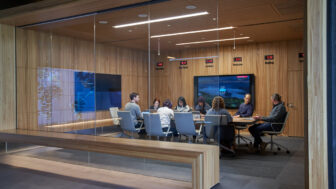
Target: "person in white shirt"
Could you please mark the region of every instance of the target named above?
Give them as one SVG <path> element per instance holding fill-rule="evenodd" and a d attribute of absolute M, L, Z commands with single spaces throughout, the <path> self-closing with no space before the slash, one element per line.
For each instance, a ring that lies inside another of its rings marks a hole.
<path fill-rule="evenodd" d="M 172 121 L 172 120 L 174 117 L 174 113 L 172 109 L 172 104 L 170 100 L 168 99 L 163 102 L 163 106 L 158 109 L 157 112 L 160 116 L 161 126 L 162 124 L 163 131 L 167 131 L 168 129 L 173 132 L 174 136 L 177 135 L 177 131 L 175 126 Z"/>

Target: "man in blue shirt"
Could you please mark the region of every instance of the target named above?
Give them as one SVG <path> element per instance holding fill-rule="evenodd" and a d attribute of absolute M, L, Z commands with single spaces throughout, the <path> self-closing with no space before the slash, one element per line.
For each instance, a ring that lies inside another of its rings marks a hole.
<path fill-rule="evenodd" d="M 251 103 L 251 96 L 250 94 L 246 94 L 244 99 L 244 103 L 241 104 L 238 110 L 234 115 L 234 117 L 251 117 L 253 113 L 253 105 Z"/>

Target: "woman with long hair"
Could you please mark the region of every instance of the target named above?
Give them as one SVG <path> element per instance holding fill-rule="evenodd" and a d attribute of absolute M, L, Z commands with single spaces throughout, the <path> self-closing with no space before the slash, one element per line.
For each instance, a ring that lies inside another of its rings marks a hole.
<path fill-rule="evenodd" d="M 175 108 L 176 111 L 179 112 L 189 112 L 193 110 L 187 105 L 185 98 L 181 96 L 181 97 L 178 98 L 177 106 Z"/>
<path fill-rule="evenodd" d="M 226 115 L 227 117 L 227 121 L 228 123 L 232 122 L 232 117 L 229 112 L 225 109 L 225 103 L 223 98 L 219 96 L 215 96 L 212 102 L 212 108 L 209 110 L 208 110 L 206 115 Z M 220 139 L 221 139 L 220 143 L 225 146 L 231 149 L 233 149 L 233 145 L 235 133 L 234 132 L 234 127 L 228 124 L 227 126 L 224 126 L 220 128 Z M 215 136 L 219 135 L 217 133 L 218 130 L 216 130 Z"/>

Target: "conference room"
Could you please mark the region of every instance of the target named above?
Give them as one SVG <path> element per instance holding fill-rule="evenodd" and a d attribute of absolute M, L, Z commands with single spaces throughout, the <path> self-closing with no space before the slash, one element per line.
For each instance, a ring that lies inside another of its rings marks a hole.
<path fill-rule="evenodd" d="M 66 163 L 75 166 L 87 166 L 91 169 L 109 170 L 126 174 L 133 179 L 143 179 L 143 188 L 168 187 L 218 188 L 222 187 L 245 188 L 304 188 L 304 65 L 304 4 L 303 0 L 288 1 L 248 0 L 235 1 L 211 0 L 170 0 L 162 1 L 137 2 L 131 5 L 122 5 L 117 8 L 106 7 L 91 13 L 85 13 L 48 21 L 25 24 L 15 28 L 17 121 L 15 134 L 27 137 L 28 142 L 37 146 L 26 148 L 10 142 L 6 143 L 6 150 L 24 158 L 33 157 L 41 161 L 50 161 Z M 138 187 L 122 179 L 122 186 Z M 115 173 L 113 182 L 122 178 Z"/>

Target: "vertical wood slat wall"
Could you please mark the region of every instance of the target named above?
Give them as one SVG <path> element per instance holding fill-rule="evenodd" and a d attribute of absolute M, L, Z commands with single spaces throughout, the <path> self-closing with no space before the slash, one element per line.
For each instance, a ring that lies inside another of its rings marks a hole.
<path fill-rule="evenodd" d="M 328 188 L 328 169 L 327 128 L 327 62 L 326 58 L 327 52 L 327 43 L 326 45 L 327 35 L 326 31 L 327 27 L 327 0 L 307 0 L 307 68 L 308 114 L 308 157 L 309 179 L 309 188 L 315 189 L 320 188 Z"/>
<path fill-rule="evenodd" d="M 188 104 L 194 106 L 194 76 L 219 75 L 242 74 L 255 74 L 255 114 L 268 115 L 272 108 L 270 97 L 274 93 L 279 93 L 282 97 L 286 105 L 289 103 L 295 104 L 294 108 L 286 108 L 291 112 L 289 123 L 284 133 L 285 135 L 294 136 L 304 136 L 303 121 L 303 95 L 303 78 L 303 62 L 299 61 L 298 53 L 303 52 L 303 44 L 302 40 L 294 40 L 292 41 L 284 41 L 243 45 L 236 46 L 235 50 L 230 46 L 221 47 L 192 49 L 175 52 L 171 52 L 161 53 L 161 56 L 156 56 L 156 62 L 160 61 L 164 62 L 164 70 L 156 70 L 154 63 L 151 70 L 151 83 L 152 81 L 151 94 L 152 97 L 158 97 L 163 100 L 169 98 L 176 106 L 178 97 L 183 95 L 186 99 Z M 179 61 L 169 62 L 166 57 L 169 56 L 179 58 L 185 58 L 215 56 L 220 56 L 214 59 L 214 63 L 213 67 L 206 67 L 205 60 L 201 59 L 188 60 L 188 69 L 179 69 Z M 274 55 L 274 64 L 265 64 L 264 55 Z M 243 61 L 241 66 L 237 66 L 233 65 L 233 57 L 242 57 Z M 289 88 L 288 85 L 294 86 L 299 85 L 297 88 Z M 232 114 L 237 110 L 230 110 Z"/>
<path fill-rule="evenodd" d="M 215 48 L 192 49 L 175 52 L 163 52 L 159 58 L 153 53 L 151 68 L 151 87 L 150 94 L 148 94 L 147 52 L 116 47 L 100 44 L 96 44 L 96 64 L 94 68 L 93 47 L 93 42 L 61 36 L 53 35 L 51 44 L 49 33 L 17 29 L 17 61 L 18 83 L 18 129 L 46 129 L 38 126 L 37 90 L 37 71 L 39 67 L 47 67 L 77 70 L 95 71 L 99 73 L 122 74 L 122 102 L 123 106 L 128 100 L 128 94 L 133 91 L 141 93 L 141 109 L 147 109 L 148 95 L 152 98 L 159 97 L 162 101 L 168 97 L 176 105 L 176 99 L 180 96 L 185 96 L 190 105 L 193 101 L 193 76 L 202 75 L 247 74 L 256 74 L 256 105 L 255 114 L 267 115 L 272 107 L 269 97 L 276 92 L 280 93 L 287 104 L 288 100 L 288 81 L 288 71 L 296 71 L 291 74 L 298 75 L 302 73 L 303 63 L 298 61 L 298 53 L 302 51 L 302 40 L 286 41 L 241 45 L 234 50 L 230 46 L 220 47 L 219 51 Z M 179 62 L 167 62 L 167 56 L 186 57 L 213 56 L 219 54 L 219 58 L 214 60 L 214 67 L 209 68 L 205 67 L 204 59 L 188 61 L 188 69 L 179 69 Z M 284 133 L 291 136 L 303 136 L 303 124 L 302 120 L 303 110 L 300 106 L 297 114 L 291 117 L 291 123 Z M 109 112 L 105 111 L 96 112 L 94 119 L 105 119 L 110 117 Z M 233 57 L 243 57 L 243 66 L 232 66 Z M 266 65 L 264 59 L 267 54 L 275 55 L 274 64 Z M 155 63 L 160 60 L 165 62 L 164 70 L 155 70 Z M 78 129 L 92 128 L 94 126 L 82 124 Z M 294 103 L 302 105 L 301 99 L 294 99 Z M 62 110 L 63 114 L 70 114 L 69 110 Z M 86 119 L 74 119 L 74 122 L 83 121 Z M 297 89 L 291 89 L 294 94 Z M 64 123 L 60 119 L 58 124 Z"/>
<path fill-rule="evenodd" d="M 0 126 L 0 130 L 11 129 L 16 129 L 16 108 L 15 79 L 15 27 L 11 26 L 0 24 L 0 119 L 1 121 Z"/>
<path fill-rule="evenodd" d="M 148 83 L 147 68 L 148 62 L 147 57 L 147 53 L 143 51 L 121 48 L 100 44 L 96 44 L 96 63 L 94 62 L 93 41 L 86 41 L 68 37 L 52 35 L 52 41 L 49 33 L 30 30 L 17 29 L 17 66 L 18 80 L 17 84 L 18 94 L 18 129 L 41 130 L 54 130 L 43 127 L 38 127 L 38 116 L 42 113 L 38 111 L 38 90 L 38 77 L 39 68 L 47 68 L 60 69 L 76 71 L 84 71 L 100 73 L 116 74 L 120 74 L 122 78 L 122 105 L 124 106 L 129 100 L 129 94 L 134 91 L 140 93 L 141 97 L 140 105 L 143 109 L 147 107 L 147 81 Z M 76 129 L 94 128 L 95 124 L 85 124 L 86 118 L 95 119 L 103 119 L 110 118 L 110 113 L 107 111 L 97 111 L 95 115 L 85 115 L 93 113 L 82 113 L 81 117 L 73 117 L 72 122 L 83 122 L 80 126 L 76 125 Z M 52 106 L 56 105 L 60 107 L 56 110 L 49 109 L 45 111 L 52 111 L 53 114 L 59 114 L 59 120 L 51 120 L 49 124 L 60 124 L 64 123 L 63 117 L 74 114 L 74 109 L 69 107 L 69 102 L 61 102 L 61 104 L 52 104 Z M 60 92 L 62 95 L 68 93 L 67 90 L 73 90 L 74 83 L 69 82 L 73 76 L 73 71 L 71 76 L 66 74 L 60 78 L 66 89 Z M 52 94 L 52 98 L 56 98 L 56 94 Z M 57 131 L 63 132 L 63 129 Z M 71 98 L 75 97 L 71 94 Z"/>

